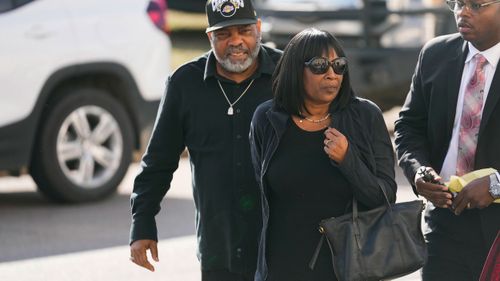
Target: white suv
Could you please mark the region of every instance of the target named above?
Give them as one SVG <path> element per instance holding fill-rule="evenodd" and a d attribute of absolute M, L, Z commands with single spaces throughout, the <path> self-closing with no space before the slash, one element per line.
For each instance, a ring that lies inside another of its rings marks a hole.
<path fill-rule="evenodd" d="M 156 26 L 158 13 L 150 16 L 147 11 L 152 7 L 148 0 L 1 0 L 0 8 L 0 175 L 19 175 L 29 171 L 42 193 L 57 201 L 76 202 L 99 199 L 114 192 L 124 176 L 135 152 L 140 151 L 147 140 L 169 70 L 171 46 L 167 33 Z"/>

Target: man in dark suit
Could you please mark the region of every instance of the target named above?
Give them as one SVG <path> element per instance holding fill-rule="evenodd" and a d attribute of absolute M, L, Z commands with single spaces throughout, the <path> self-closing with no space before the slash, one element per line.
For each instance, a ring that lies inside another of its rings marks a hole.
<path fill-rule="evenodd" d="M 426 216 L 426 237 L 429 248 L 428 260 L 423 270 L 423 280 L 478 280 L 486 256 L 500 227 L 500 205 L 492 202 L 499 197 L 498 173 L 479 178 L 466 186 L 456 197 L 448 191 L 447 187 L 438 183 L 448 181 L 451 175 L 462 175 L 473 170 L 484 168 L 500 169 L 500 72 L 499 68 L 500 48 L 500 1 L 446 1 L 455 16 L 459 33 L 436 38 L 427 43 L 422 49 L 407 98 L 395 125 L 396 147 L 400 165 L 417 194 L 429 200 Z M 422 170 L 434 175 L 435 182 L 424 181 Z"/>

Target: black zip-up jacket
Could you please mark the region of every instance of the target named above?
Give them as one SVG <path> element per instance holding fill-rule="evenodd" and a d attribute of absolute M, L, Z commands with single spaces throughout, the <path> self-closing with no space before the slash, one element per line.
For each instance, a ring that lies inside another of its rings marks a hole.
<path fill-rule="evenodd" d="M 352 187 L 353 193 L 360 204 L 360 209 L 371 209 L 387 203 L 380 188 L 383 188 L 390 202 L 395 202 L 397 185 L 395 181 L 394 160 L 394 154 L 392 144 L 380 109 L 370 101 L 360 98 L 354 97 L 345 108 L 337 111 L 332 111 L 332 122 L 330 126 L 336 128 L 347 137 L 349 144 L 348 150 L 343 162 L 339 164 L 332 160 L 331 165 L 338 167 Z M 271 100 L 260 105 L 256 110 L 253 117 L 250 132 L 250 141 L 252 160 L 261 190 L 262 200 L 263 225 L 259 247 L 259 256 L 255 281 L 263 281 L 267 280 L 266 247 L 266 240 L 269 215 L 268 194 L 269 188 L 266 183 L 265 178 L 268 166 L 274 154 L 287 127 L 287 122 L 293 122 L 289 114 L 276 108 Z"/>

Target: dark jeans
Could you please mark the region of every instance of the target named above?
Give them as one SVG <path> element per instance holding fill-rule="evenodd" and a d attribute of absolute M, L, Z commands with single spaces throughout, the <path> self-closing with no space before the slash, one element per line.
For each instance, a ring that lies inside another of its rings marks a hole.
<path fill-rule="evenodd" d="M 428 242 L 428 248 L 429 254 L 427 262 L 422 271 L 422 281 L 441 281 L 445 280 L 462 281 L 478 281 L 481 271 L 487 255 L 487 249 L 481 235 L 477 235 L 473 241 L 454 241 L 437 233 L 432 233 L 425 236 Z"/>
<path fill-rule="evenodd" d="M 202 270 L 202 281 L 254 281 L 254 274 L 242 273 L 233 273 L 226 270 L 208 271 Z"/>

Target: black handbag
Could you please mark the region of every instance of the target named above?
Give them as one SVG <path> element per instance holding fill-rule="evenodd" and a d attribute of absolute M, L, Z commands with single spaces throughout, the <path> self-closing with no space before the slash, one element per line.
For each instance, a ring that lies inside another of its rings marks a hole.
<path fill-rule="evenodd" d="M 421 268 L 427 260 L 427 249 L 421 228 L 421 215 L 425 206 L 422 200 L 418 200 L 394 204 L 390 204 L 384 192 L 388 204 L 371 210 L 358 212 L 357 201 L 353 200 L 353 213 L 321 220 L 319 230 L 323 234 L 309 266 L 313 269 L 324 239 L 327 240 L 332 256 L 334 271 L 339 281 L 364 281 L 393 279 L 413 272 Z"/>

